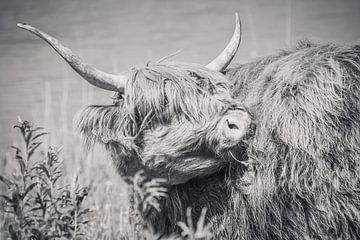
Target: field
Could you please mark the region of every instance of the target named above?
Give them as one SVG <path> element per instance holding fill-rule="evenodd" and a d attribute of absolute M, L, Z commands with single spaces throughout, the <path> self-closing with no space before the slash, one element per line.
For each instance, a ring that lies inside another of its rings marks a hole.
<path fill-rule="evenodd" d="M 16 22 L 27 22 L 48 32 L 60 39 L 88 62 L 104 70 L 111 72 L 118 72 L 138 65 L 143 66 L 149 60 L 154 61 L 179 49 L 185 49 L 173 60 L 204 63 L 211 60 L 225 45 L 232 33 L 234 22 L 234 11 L 239 12 L 243 26 L 243 38 L 241 47 L 235 62 L 243 62 L 275 52 L 279 49 L 295 45 L 297 40 L 307 37 L 314 41 L 348 43 L 360 43 L 359 14 L 360 2 L 355 0 L 340 1 L 330 0 L 307 1 L 303 0 L 249 1 L 173 1 L 117 1 L 111 0 L 94 2 L 84 1 L 19 1 L 1 1 L 0 6 L 0 87 L 1 91 L 0 98 L 0 175 L 11 177 L 17 168 L 14 149 L 9 149 L 11 145 L 24 147 L 17 130 L 11 127 L 17 123 L 17 116 L 31 121 L 38 126 L 44 127 L 50 134 L 43 136 L 43 142 L 36 157 L 41 158 L 40 152 L 47 152 L 49 146 L 61 148 L 60 157 L 63 162 L 64 182 L 71 183 L 76 175 L 80 186 L 89 186 L 89 193 L 82 204 L 91 210 L 92 227 L 89 234 L 93 239 L 121 239 L 129 227 L 128 218 L 129 212 L 128 187 L 116 173 L 109 158 L 99 146 L 89 153 L 84 150 L 80 138 L 74 129 L 73 120 L 79 110 L 90 104 L 111 104 L 111 94 L 94 88 L 83 81 L 44 43 L 27 33 L 16 28 Z M 5 214 L 0 212 L 0 239 L 5 239 Z M 0 184 L 1 195 L 7 193 L 6 185 Z"/>

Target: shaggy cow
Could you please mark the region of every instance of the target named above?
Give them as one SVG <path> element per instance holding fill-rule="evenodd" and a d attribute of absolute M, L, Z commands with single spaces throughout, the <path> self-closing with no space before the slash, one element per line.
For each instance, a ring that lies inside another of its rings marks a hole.
<path fill-rule="evenodd" d="M 57 40 L 27 25 L 19 25 L 47 40 L 73 68 L 92 84 L 102 88 L 119 92 L 118 97 L 113 106 L 91 106 L 84 110 L 79 121 L 80 130 L 90 144 L 95 141 L 103 143 L 110 153 L 120 174 L 125 177 L 132 176 L 140 169 L 144 169 L 147 175 L 166 178 L 168 186 L 168 198 L 162 199 L 162 212 L 153 211 L 146 219 L 158 232 L 169 233 L 176 230 L 176 222 L 184 220 L 186 208 L 190 206 L 196 218 L 204 206 L 208 208 L 208 220 L 211 224 L 216 239 L 355 239 L 360 237 L 360 168 L 359 164 L 360 148 L 360 46 L 314 45 L 304 41 L 297 48 L 225 71 L 230 81 L 217 71 L 224 70 L 236 51 L 238 43 L 233 41 L 224 52 L 231 52 L 231 56 L 222 55 L 209 65 L 212 70 L 199 65 L 159 63 L 132 70 L 125 76 L 106 74 L 85 64 L 68 49 L 59 44 Z M 251 119 L 256 123 L 257 129 L 253 136 Z"/>

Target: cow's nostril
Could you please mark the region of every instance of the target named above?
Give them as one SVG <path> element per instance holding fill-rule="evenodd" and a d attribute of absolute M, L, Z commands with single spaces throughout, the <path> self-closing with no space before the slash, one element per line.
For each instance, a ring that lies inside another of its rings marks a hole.
<path fill-rule="evenodd" d="M 233 123 L 229 122 L 229 120 L 226 120 L 228 127 L 228 128 L 233 130 L 234 129 L 239 129 L 238 125 L 237 125 Z"/>

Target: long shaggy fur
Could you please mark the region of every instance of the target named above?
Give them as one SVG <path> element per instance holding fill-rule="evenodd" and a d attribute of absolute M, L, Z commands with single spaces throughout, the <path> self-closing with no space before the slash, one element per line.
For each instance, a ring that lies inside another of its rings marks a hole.
<path fill-rule="evenodd" d="M 360 235 L 360 82 L 360 46 L 351 47 L 332 45 L 314 45 L 304 42 L 297 49 L 283 52 L 277 56 L 267 58 L 229 70 L 227 74 L 233 83 L 233 96 L 241 101 L 255 117 L 257 125 L 257 132 L 247 151 L 255 173 L 252 181 L 246 192 L 234 190 L 230 198 L 228 211 L 219 222 L 219 238 L 234 239 L 358 239 Z M 235 180 L 232 189 L 237 189 L 239 183 Z M 242 174 L 236 174 L 237 178 L 241 180 Z"/>

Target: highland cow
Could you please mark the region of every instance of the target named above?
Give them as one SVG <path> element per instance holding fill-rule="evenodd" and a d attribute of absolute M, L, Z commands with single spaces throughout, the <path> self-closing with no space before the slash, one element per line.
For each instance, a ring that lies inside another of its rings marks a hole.
<path fill-rule="evenodd" d="M 206 67 L 195 64 L 158 63 L 132 70 L 126 75 L 110 75 L 87 65 L 55 39 L 28 25 L 19 25 L 45 39 L 85 79 L 96 86 L 118 92 L 118 97 L 112 106 L 90 106 L 81 113 L 78 127 L 89 145 L 97 141 L 107 148 L 119 172 L 125 179 L 143 169 L 148 177 L 165 177 L 169 196 L 161 200 L 161 212 L 153 211 L 144 218 L 160 233 L 167 234 L 177 230 L 176 223 L 185 220 L 186 207 L 192 207 L 195 220 L 204 206 L 208 208 L 207 220 L 211 225 L 215 239 L 357 239 L 360 235 L 360 169 L 359 165 L 360 147 L 360 50 L 360 46 L 317 45 L 306 42 L 301 43 L 299 47 L 231 69 L 225 70 L 237 50 L 240 39 L 240 26 L 238 22 L 232 41 L 222 54 Z M 226 77 L 218 71 L 225 71 Z"/>

